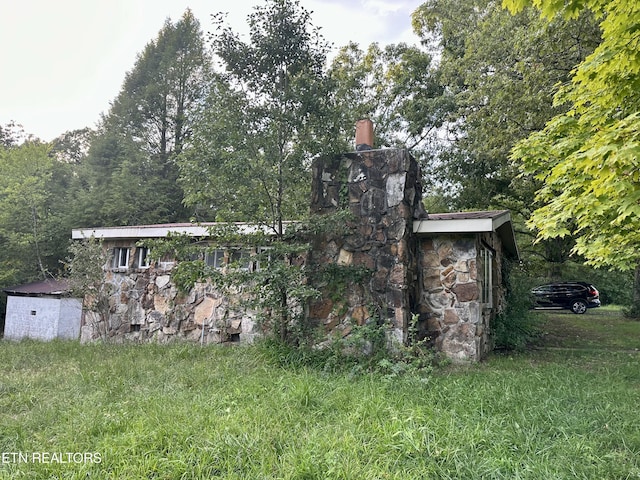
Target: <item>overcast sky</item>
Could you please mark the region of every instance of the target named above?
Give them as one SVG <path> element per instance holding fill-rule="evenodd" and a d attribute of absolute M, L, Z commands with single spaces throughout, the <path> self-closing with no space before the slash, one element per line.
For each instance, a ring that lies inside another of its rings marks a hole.
<path fill-rule="evenodd" d="M 177 21 L 188 6 L 200 21 L 204 33 L 211 29 L 210 14 L 220 11 L 229 12 L 228 20 L 238 32 L 246 32 L 246 18 L 258 0 L 0 0 L 0 44 L 2 48 L 0 59 L 0 126 L 13 121 L 22 125 L 27 133 L 48 141 L 69 130 L 93 127 L 119 92 L 126 72 L 132 69 L 137 56 L 149 41 L 156 37 L 166 18 Z M 411 31 L 410 14 L 421 4 L 422 0 L 301 0 L 301 4 L 312 13 L 313 25 L 320 27 L 325 38 L 337 48 L 354 41 L 365 47 L 374 41 L 382 44 L 418 41 Z"/>

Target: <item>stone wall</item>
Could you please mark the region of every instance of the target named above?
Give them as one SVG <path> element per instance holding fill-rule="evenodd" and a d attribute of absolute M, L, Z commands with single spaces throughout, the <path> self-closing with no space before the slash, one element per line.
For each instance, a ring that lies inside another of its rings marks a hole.
<path fill-rule="evenodd" d="M 109 288 L 109 311 L 106 319 L 96 312 L 85 312 L 81 334 L 81 341 L 85 342 L 103 338 L 115 341 L 154 341 L 163 343 L 178 340 L 207 343 L 240 342 L 251 343 L 257 333 L 255 316 L 241 308 L 235 307 L 233 302 L 210 284 L 201 282 L 187 293 L 180 292 L 171 280 L 171 264 L 160 267 L 153 265 L 148 268 L 130 268 L 125 271 L 117 271 L 107 268 L 105 280 Z M 135 246 L 120 242 L 116 244 L 105 243 L 105 247 L 120 246 L 129 246 L 134 259 Z"/>
<path fill-rule="evenodd" d="M 374 319 L 390 322 L 392 335 L 399 341 L 405 342 L 415 296 L 417 265 L 412 227 L 415 212 L 421 211 L 420 173 L 417 164 L 407 150 L 368 150 L 317 161 L 313 166 L 312 213 L 329 214 L 340 208 L 348 208 L 354 217 L 352 233 L 345 236 L 329 234 L 319 239 L 312 249 L 312 260 L 322 265 L 335 264 L 365 268 L 371 272 L 370 278 L 362 284 L 352 285 L 340 296 L 326 295 L 310 306 L 310 318 L 324 325 L 327 333 L 337 330 L 343 335 L 349 334 L 352 324 L 361 325 Z"/>
<path fill-rule="evenodd" d="M 419 245 L 420 263 L 420 276 L 419 281 L 421 293 L 418 310 L 420 315 L 420 329 L 423 336 L 428 338 L 436 350 L 443 352 L 452 360 L 480 360 L 492 349 L 490 331 L 491 323 L 496 313 L 504 309 L 505 293 L 502 284 L 502 270 L 501 266 L 502 250 L 501 242 L 494 233 L 467 235 L 444 235 L 422 238 Z M 483 303 L 482 298 L 482 291 L 485 287 L 482 282 L 483 259 L 480 253 L 482 248 L 490 248 L 494 258 L 491 264 L 493 282 L 490 290 L 491 303 Z"/>

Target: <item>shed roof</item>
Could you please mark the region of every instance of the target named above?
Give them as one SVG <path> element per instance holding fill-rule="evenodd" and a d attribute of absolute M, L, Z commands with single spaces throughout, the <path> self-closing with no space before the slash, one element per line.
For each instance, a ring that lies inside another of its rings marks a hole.
<path fill-rule="evenodd" d="M 8 294 L 22 296 L 40 296 L 45 295 L 60 296 L 69 292 L 69 285 L 67 279 L 46 279 L 48 280 L 34 282 L 17 286 L 5 288 L 3 291 Z"/>

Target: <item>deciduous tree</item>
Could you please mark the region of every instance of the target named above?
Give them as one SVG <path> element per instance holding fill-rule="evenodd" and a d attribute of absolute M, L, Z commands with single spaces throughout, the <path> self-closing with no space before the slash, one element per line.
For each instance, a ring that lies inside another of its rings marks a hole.
<path fill-rule="evenodd" d="M 0 148 L 0 163 L 3 169 L 3 174 L 0 179 L 0 255 L 2 259 L 0 266 L 0 283 L 4 284 L 38 278 L 46 278 L 51 267 L 44 248 L 48 234 L 46 223 L 50 213 L 49 204 L 49 185 L 53 170 L 53 161 L 49 154 L 49 145 L 37 142 L 25 142 L 19 146 L 8 148 Z"/>
<path fill-rule="evenodd" d="M 515 142 L 544 127 L 547 120 L 566 109 L 562 104 L 554 105 L 552 99 L 556 84 L 567 81 L 571 71 L 599 42 L 599 30 L 590 15 L 583 15 L 571 20 L 557 19 L 550 23 L 538 18 L 537 12 L 529 7 L 513 17 L 495 0 L 428 0 L 416 10 L 413 16 L 414 29 L 426 44 L 435 46 L 441 53 L 439 69 L 445 88 L 455 100 L 455 107 L 448 119 L 447 136 L 442 143 L 442 152 L 430 173 L 452 187 L 450 191 L 455 209 L 486 208 L 492 206 L 508 207 L 528 215 L 527 207 L 532 201 L 532 184 L 512 182 L 518 171 L 509 162 L 509 152 Z"/>
<path fill-rule="evenodd" d="M 555 105 L 569 105 L 568 110 L 550 120 L 542 131 L 533 134 L 518 144 L 513 153 L 514 160 L 523 164 L 524 173 L 533 176 L 543 184 L 535 196 L 539 203 L 530 220 L 530 225 L 537 229 L 539 239 L 577 237 L 574 252 L 584 256 L 591 265 L 637 270 L 633 314 L 640 315 L 640 178 L 638 158 L 640 151 L 640 4 L 624 0 L 573 0 L 561 3 L 545 0 L 532 2 L 550 22 L 557 17 L 575 17 L 585 10 L 592 12 L 599 20 L 602 31 L 602 42 L 572 73 L 571 81 L 562 87 L 555 97 Z M 505 4 L 513 11 L 518 11 L 531 3 L 525 0 L 505 0 Z"/>
<path fill-rule="evenodd" d="M 310 22 L 310 14 L 294 0 L 270 0 L 255 8 L 248 20 L 250 35 L 247 43 L 224 22 L 224 16 L 216 16 L 217 30 L 212 36 L 212 45 L 224 71 L 214 84 L 193 137 L 194 147 L 180 156 L 182 184 L 186 193 L 185 200 L 191 207 L 199 206 L 205 217 L 227 221 L 245 220 L 267 225 L 280 235 L 283 230 L 283 220 L 300 218 L 308 211 L 310 162 L 315 155 L 330 152 L 338 146 L 332 140 L 330 118 L 331 111 L 329 82 L 323 70 L 326 58 L 327 44 Z"/>
<path fill-rule="evenodd" d="M 341 48 L 333 62 L 329 72 L 335 84 L 337 103 L 343 107 L 339 111 L 344 117 L 342 124 L 352 126 L 359 118 L 368 118 L 373 121 L 375 128 L 376 146 L 389 146 L 411 149 L 416 157 L 423 151 L 430 149 L 430 142 L 447 117 L 452 105 L 452 98 L 442 86 L 431 55 L 422 49 L 404 44 L 391 45 L 381 48 L 377 43 L 371 44 L 364 52 L 355 42 Z M 351 128 L 346 131 L 348 143 L 352 141 L 353 132 Z"/>
<path fill-rule="evenodd" d="M 328 46 L 310 20 L 310 15 L 296 0 L 270 0 L 256 7 L 248 19 L 250 35 L 247 43 L 225 23 L 222 15 L 216 16 L 217 30 L 212 36 L 212 45 L 223 69 L 213 83 L 199 122 L 194 128 L 193 147 L 180 154 L 179 161 L 186 204 L 199 209 L 202 218 L 225 222 L 248 221 L 269 232 L 269 248 L 258 255 L 263 268 L 248 275 L 241 269 L 221 277 L 202 268 L 203 264 L 182 262 L 175 268 L 187 271 L 190 279 L 203 277 L 233 285 L 239 277 L 261 309 L 270 312 L 270 321 L 283 341 L 297 341 L 303 319 L 302 310 L 307 299 L 316 294 L 315 289 L 305 284 L 305 266 L 296 258 L 308 248 L 306 240 L 292 237 L 291 227 L 285 230 L 285 220 L 299 220 L 307 216 L 309 210 L 311 161 L 315 156 L 343 151 L 344 145 L 336 134 L 337 126 L 330 80 L 324 70 Z M 241 245 L 253 242 L 252 236 L 233 237 Z M 229 237 L 215 234 L 224 246 Z"/>
<path fill-rule="evenodd" d="M 144 223 L 161 223 L 188 220 L 189 216 L 182 202 L 184 193 L 178 184 L 178 169 L 174 157 L 187 146 L 196 111 L 205 95 L 210 74 L 210 59 L 205 50 L 205 40 L 198 21 L 188 9 L 177 23 L 166 21 L 157 38 L 148 43 L 124 81 L 121 91 L 112 104 L 92 141 L 86 158 L 78 170 L 78 196 L 82 209 L 78 213 L 78 226 L 113 225 Z"/>
<path fill-rule="evenodd" d="M 545 16 L 552 19 L 557 15 L 576 16 L 586 7 L 601 20 L 602 42 L 573 72 L 570 82 L 563 86 L 555 97 L 555 105 L 569 105 L 568 110 L 550 120 L 542 131 L 533 134 L 518 144 L 512 158 L 524 164 L 524 171 L 543 183 L 536 198 L 542 204 L 532 215 L 530 224 L 538 229 L 540 239 L 577 235 L 575 252 L 585 256 L 592 265 L 631 269 L 640 261 L 640 177 L 638 158 L 640 151 L 640 4 L 623 0 L 599 1 L 567 1 L 560 9 L 555 2 L 535 2 Z M 522 8 L 525 2 L 507 1 L 507 5 L 514 9 Z"/>
<path fill-rule="evenodd" d="M 205 41 L 199 22 L 188 8 L 179 21 L 173 23 L 168 18 L 156 38 L 148 43 L 138 57 L 132 70 L 127 73 L 120 93 L 113 103 L 107 119 L 116 126 L 118 131 L 132 138 L 150 156 L 157 156 L 165 161 L 170 153 L 181 151 L 190 134 L 194 110 L 205 95 L 210 69 L 210 61 L 205 49 Z"/>

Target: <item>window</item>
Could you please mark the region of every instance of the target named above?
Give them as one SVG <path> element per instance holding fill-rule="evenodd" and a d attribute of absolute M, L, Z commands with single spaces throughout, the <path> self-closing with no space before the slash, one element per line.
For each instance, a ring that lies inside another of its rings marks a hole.
<path fill-rule="evenodd" d="M 250 256 L 248 251 L 239 249 L 230 250 L 229 260 L 229 264 L 233 267 L 241 269 L 246 271 L 250 270 Z"/>
<path fill-rule="evenodd" d="M 258 271 L 262 269 L 267 267 L 271 261 L 271 250 L 273 250 L 273 247 L 259 247 L 257 251 L 257 255 L 258 259 L 255 263 L 255 270 Z"/>
<path fill-rule="evenodd" d="M 137 267 L 142 269 L 149 268 L 150 264 L 150 249 L 146 247 L 137 247 Z"/>
<path fill-rule="evenodd" d="M 169 270 L 173 268 L 176 262 L 174 258 L 167 254 L 168 255 L 165 255 L 159 260 L 158 265 L 159 268 L 165 270 Z"/>
<path fill-rule="evenodd" d="M 205 254 L 205 264 L 212 267 L 217 268 L 222 268 L 224 264 L 224 250 L 216 249 L 212 251 L 207 251 Z"/>
<path fill-rule="evenodd" d="M 480 253 L 481 265 L 481 288 L 481 301 L 487 308 L 493 308 L 493 251 L 487 247 L 483 247 Z"/>
<path fill-rule="evenodd" d="M 124 269 L 128 268 L 129 262 L 129 248 L 117 247 L 114 250 L 114 254 L 112 264 L 112 269 Z"/>

